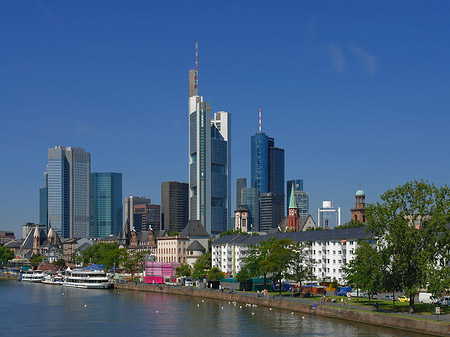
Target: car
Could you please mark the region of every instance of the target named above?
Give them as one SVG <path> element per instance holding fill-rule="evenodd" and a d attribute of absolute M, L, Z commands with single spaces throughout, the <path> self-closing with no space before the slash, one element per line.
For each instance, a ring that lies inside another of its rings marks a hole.
<path fill-rule="evenodd" d="M 380 300 L 394 301 L 393 300 L 394 298 L 392 294 L 386 294 L 382 296 L 381 295 Z"/>
<path fill-rule="evenodd" d="M 406 296 L 401 296 L 397 298 L 397 301 L 402 302 L 410 302 L 410 298 Z"/>

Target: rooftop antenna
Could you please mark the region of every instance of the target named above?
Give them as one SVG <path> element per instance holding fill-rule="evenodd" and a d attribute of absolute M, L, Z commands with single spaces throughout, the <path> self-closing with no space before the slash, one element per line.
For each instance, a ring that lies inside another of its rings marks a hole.
<path fill-rule="evenodd" d="M 262 131 L 261 122 L 261 108 L 259 108 L 259 133 L 263 132 Z"/>
<path fill-rule="evenodd" d="M 196 40 L 195 47 L 195 70 L 198 71 L 198 43 Z"/>

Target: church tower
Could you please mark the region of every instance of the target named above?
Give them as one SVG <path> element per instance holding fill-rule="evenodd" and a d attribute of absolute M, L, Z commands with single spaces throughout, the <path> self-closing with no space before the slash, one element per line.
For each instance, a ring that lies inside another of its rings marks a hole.
<path fill-rule="evenodd" d="M 360 189 L 356 192 L 355 197 L 355 207 L 351 209 L 351 220 L 355 221 L 359 221 L 363 223 L 366 223 L 365 212 L 365 194 L 360 185 Z"/>
<path fill-rule="evenodd" d="M 292 189 L 290 198 L 289 209 L 287 220 L 286 232 L 287 231 L 298 231 L 299 229 L 299 224 L 298 207 L 294 191 L 294 184 L 292 184 Z"/>

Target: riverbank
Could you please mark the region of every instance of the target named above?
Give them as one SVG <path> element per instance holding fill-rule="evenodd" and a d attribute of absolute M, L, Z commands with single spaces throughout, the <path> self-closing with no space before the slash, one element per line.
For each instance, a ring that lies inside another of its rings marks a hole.
<path fill-rule="evenodd" d="M 447 322 L 437 322 L 429 320 L 406 317 L 393 314 L 383 313 L 329 305 L 316 304 L 314 308 L 312 303 L 306 301 L 296 300 L 290 300 L 276 297 L 272 298 L 257 297 L 251 294 L 236 292 L 232 293 L 228 292 L 212 291 L 208 289 L 198 289 L 189 287 L 129 283 L 125 284 L 115 284 L 115 288 L 120 289 L 187 296 L 202 298 L 207 298 L 235 302 L 255 304 L 259 306 L 263 306 L 292 311 L 299 312 L 340 319 L 411 331 L 441 336 L 450 336 L 450 324 Z"/>
<path fill-rule="evenodd" d="M 12 274 L 0 273 L 0 280 L 16 280 L 18 279 L 18 275 L 16 274 Z"/>

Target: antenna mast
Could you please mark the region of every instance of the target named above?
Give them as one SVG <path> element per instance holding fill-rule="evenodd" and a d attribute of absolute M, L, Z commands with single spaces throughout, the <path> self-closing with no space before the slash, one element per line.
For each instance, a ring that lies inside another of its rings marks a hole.
<path fill-rule="evenodd" d="M 196 40 L 195 47 L 195 70 L 198 71 L 198 43 Z"/>
<path fill-rule="evenodd" d="M 259 133 L 263 132 L 262 131 L 261 122 L 261 108 L 259 108 Z"/>

